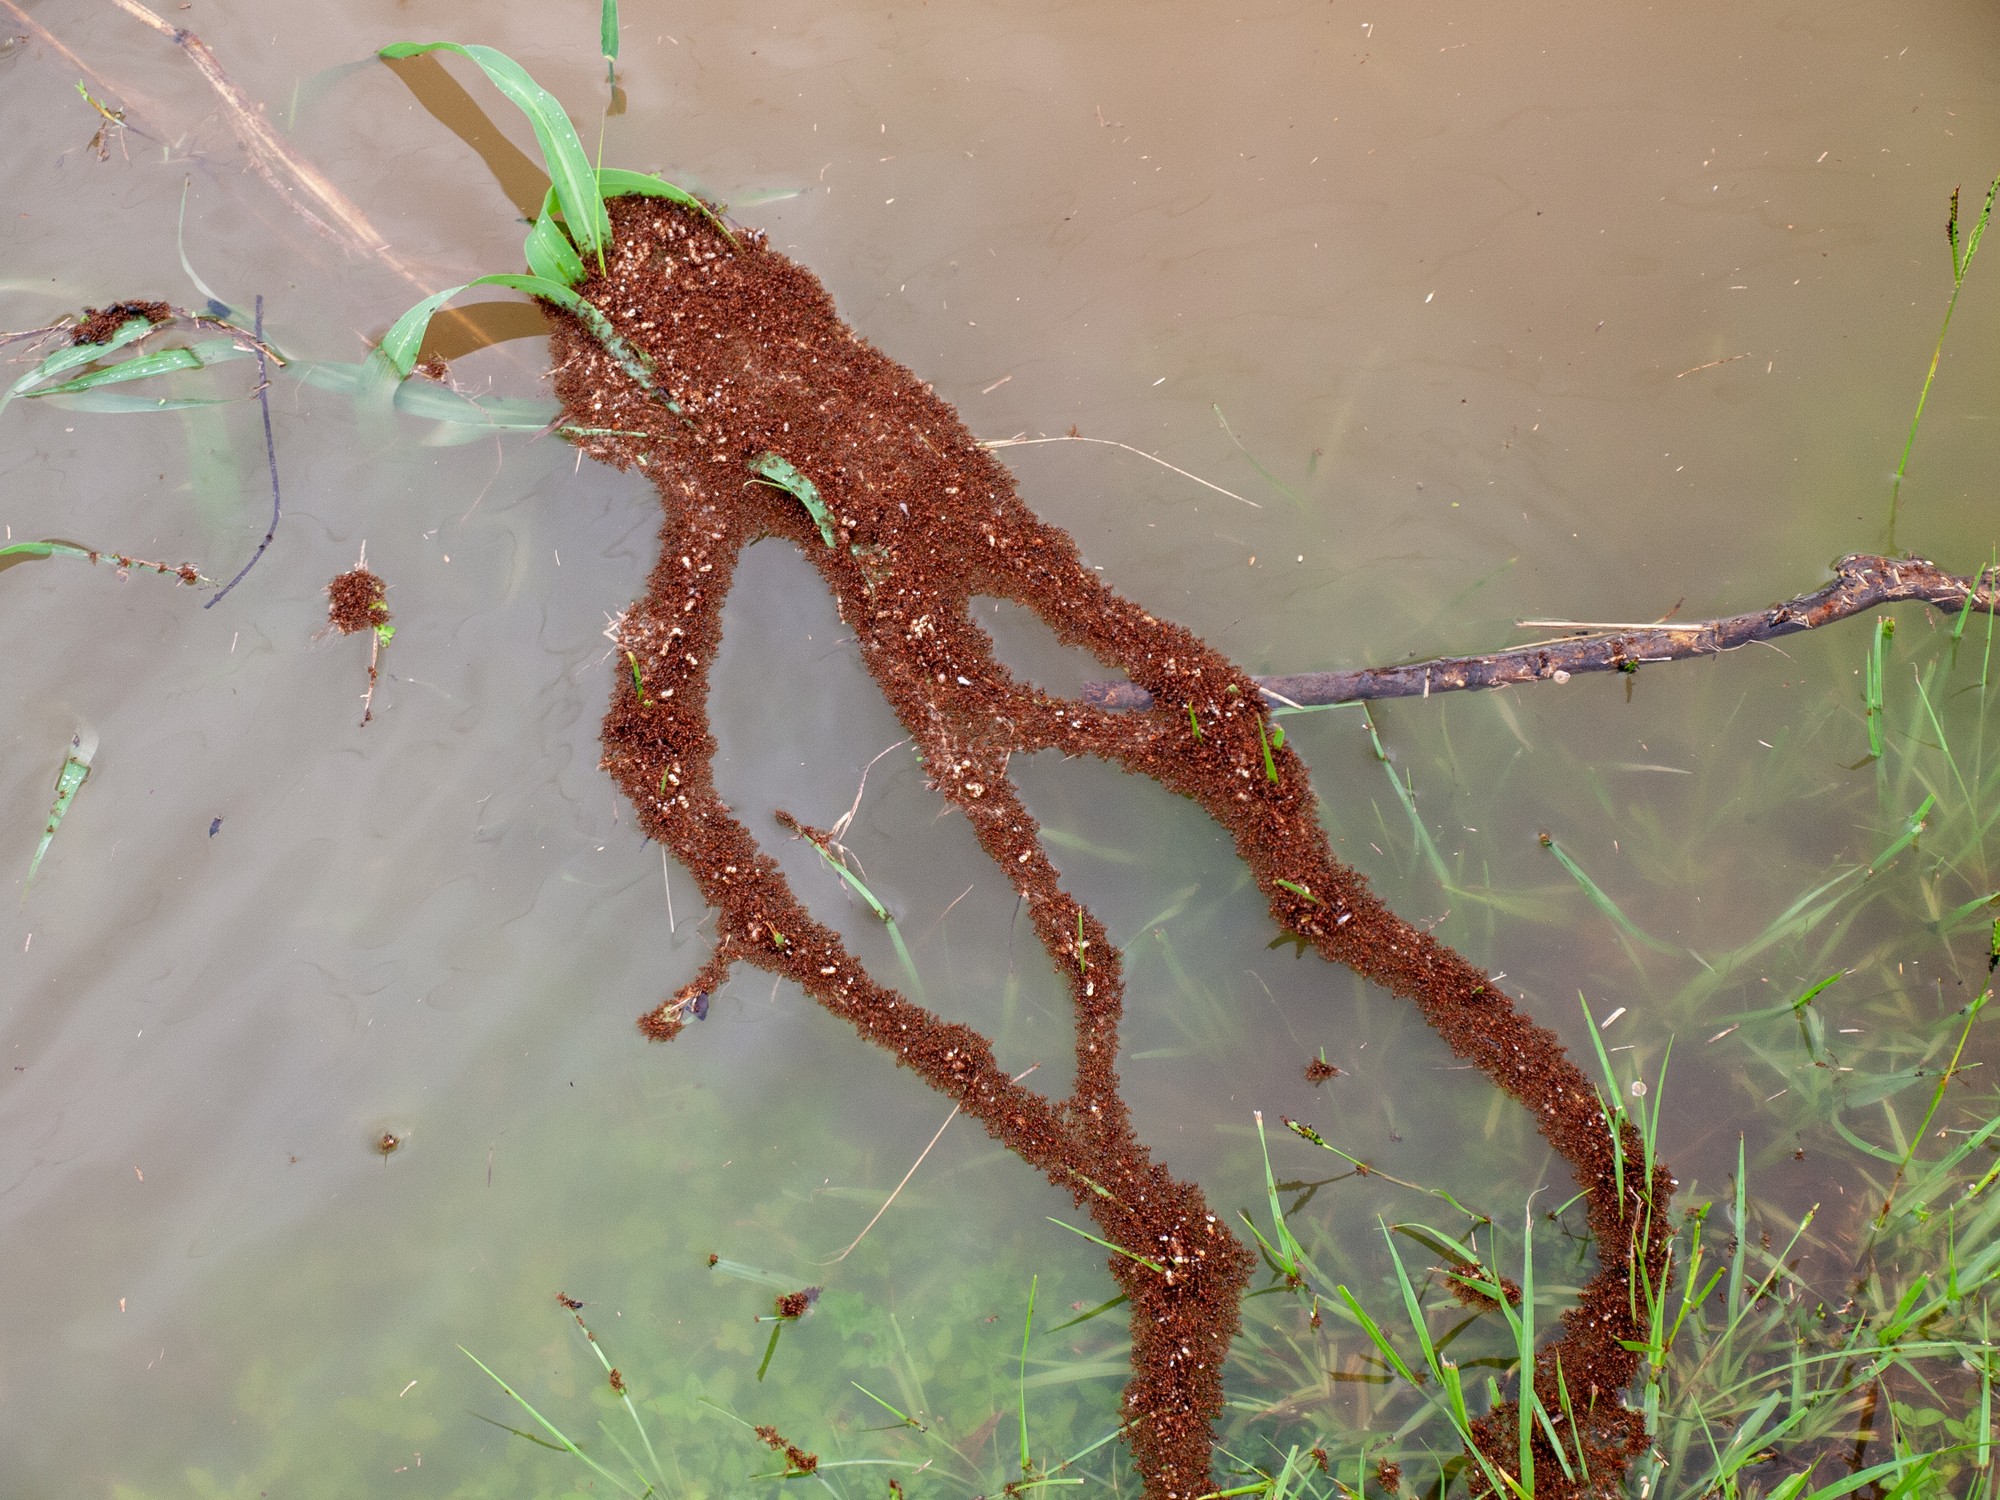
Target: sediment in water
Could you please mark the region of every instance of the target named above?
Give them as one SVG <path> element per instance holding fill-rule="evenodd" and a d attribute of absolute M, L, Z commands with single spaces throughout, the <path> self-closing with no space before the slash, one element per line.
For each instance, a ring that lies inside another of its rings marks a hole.
<path fill-rule="evenodd" d="M 614 241 L 605 267 L 580 288 L 629 347 L 613 352 L 570 316 L 551 312 L 555 388 L 586 452 L 650 476 L 663 501 L 662 552 L 644 595 L 615 627 L 622 659 L 603 733 L 604 765 L 626 790 L 645 832 L 675 851 L 717 913 L 715 949 L 700 973 L 640 1023 L 649 1036 L 668 1040 L 739 962 L 782 975 L 924 1079 L 1090 1212 L 1104 1238 L 1127 1252 L 1107 1264 L 1131 1303 L 1133 1377 L 1123 1396 L 1127 1438 L 1150 1497 L 1177 1500 L 1209 1491 L 1212 1424 L 1222 1405 L 1222 1368 L 1254 1261 L 1193 1185 L 1174 1178 L 1134 1133 L 1116 1073 L 1123 994 L 1120 958 L 1099 921 L 1064 889 L 1006 767 L 1010 755 L 1048 749 L 1106 759 L 1195 800 L 1228 831 L 1282 927 L 1415 1005 L 1450 1046 L 1523 1104 L 1584 1187 L 1601 1264 L 1533 1373 L 1566 1445 L 1589 1455 L 1590 1493 L 1608 1492 L 1645 1439 L 1641 1420 L 1619 1398 L 1636 1371 L 1630 1273 L 1641 1262 L 1656 1286 L 1665 1273 L 1667 1170 L 1645 1173 L 1635 1131 L 1614 1144 L 1591 1085 L 1558 1044 L 1465 959 L 1396 916 L 1330 852 L 1303 763 L 1269 736 L 1252 679 L 1193 635 L 1107 589 L 1064 532 L 1037 519 L 948 403 L 846 326 L 819 280 L 745 231 L 731 239 L 710 219 L 660 200 L 613 201 Z M 980 844 L 1022 897 L 1040 943 L 1069 988 L 1075 1019 L 1075 1086 L 1059 1101 L 1022 1087 L 997 1066 L 989 1040 L 878 983 L 796 897 L 776 863 L 716 793 L 707 700 L 724 599 L 743 547 L 772 534 L 790 539 L 821 574 L 873 677 L 922 755 L 932 786 L 965 814 Z M 1148 691 L 1151 710 L 1116 714 L 1045 694 L 1008 673 L 968 608 L 975 595 L 1010 599 Z M 751 475 L 751 465 L 773 453 L 813 484 L 824 514 Z M 1511 1474 L 1517 1441 L 1511 1403 L 1478 1424 L 1480 1448 Z M 1545 1494 L 1577 1493 L 1547 1451 L 1537 1473 Z"/>

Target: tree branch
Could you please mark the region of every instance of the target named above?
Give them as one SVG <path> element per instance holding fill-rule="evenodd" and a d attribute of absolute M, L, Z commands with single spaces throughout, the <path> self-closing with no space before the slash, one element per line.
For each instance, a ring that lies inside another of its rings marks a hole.
<path fill-rule="evenodd" d="M 1927 560 L 1853 553 L 1835 564 L 1835 578 L 1824 587 L 1757 612 L 1678 625 L 1582 627 L 1585 633 L 1482 655 L 1441 658 L 1386 667 L 1256 678 L 1258 686 L 1275 705 L 1306 707 L 1543 681 L 1563 682 L 1576 673 L 1611 670 L 1632 671 L 1645 664 L 1706 656 L 1808 630 L 1888 604 L 1920 600 L 1950 614 L 1965 608 L 2000 613 L 2000 569 L 1984 568 L 1972 579 L 1946 573 Z M 1095 707 L 1118 710 L 1151 708 L 1153 696 L 1143 687 L 1131 682 L 1093 682 L 1083 685 L 1082 701 Z"/>

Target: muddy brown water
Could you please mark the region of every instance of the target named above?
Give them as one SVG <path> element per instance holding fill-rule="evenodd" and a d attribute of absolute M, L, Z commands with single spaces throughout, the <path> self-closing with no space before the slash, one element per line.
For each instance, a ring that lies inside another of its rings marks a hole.
<path fill-rule="evenodd" d="M 614 1355 L 827 1453 L 799 1418 L 853 1397 L 833 1332 L 841 1294 L 896 1313 L 940 1409 L 977 1406 L 1037 1272 L 1050 1307 L 1112 1295 L 1097 1252 L 1044 1221 L 1068 1202 L 956 1124 L 860 1251 L 827 1270 L 932 1136 L 944 1107 L 783 989 L 739 978 L 672 1049 L 644 1048 L 631 1026 L 707 953 L 691 883 L 640 841 L 595 760 L 612 667 L 601 632 L 652 564 L 653 495 L 551 441 L 463 437 L 281 381 L 273 391 L 287 512 L 272 552 L 215 611 L 164 581 L 51 560 L 0 576 L 0 838 L 24 873 L 71 733 L 98 731 L 97 765 L 28 895 L 0 929 L 0 1222 L 11 1328 L 0 1355 L 0 1474 L 17 1493 L 532 1493 L 466 1345 L 531 1395 L 579 1396 L 592 1377 L 553 1292 L 577 1295 Z M 1942 207 L 2000 164 L 1988 12 L 1693 8 L 1617 18 L 1558 7 L 1376 12 L 1323 7 L 744 9 L 700 18 L 627 4 L 623 87 L 604 155 L 714 192 L 824 278 L 848 320 L 946 394 L 982 436 L 1081 434 L 1130 442 L 1257 503 L 1254 508 L 1113 449 L 1066 443 L 1005 450 L 1025 496 L 1125 592 L 1263 672 L 1504 644 L 1514 619 L 1728 612 L 1812 586 L 1831 556 L 1878 542 L 1887 484 L 1948 289 Z M 1859 841 L 1846 764 L 1866 747 L 1848 704 L 1861 636 L 1613 682 L 1390 708 L 1377 718 L 1451 867 L 1545 921 L 1441 891 L 1351 716 L 1289 720 L 1341 854 L 1574 1037 L 1578 988 L 1648 1056 L 1702 1018 L 1665 1014 L 1666 964 L 1643 980 L 1534 839 L 1551 826 L 1643 925 L 1705 951 L 1739 942 Z M 1060 861 L 1129 957 L 1126 1093 L 1154 1150 L 1232 1211 L 1262 1200 L 1251 1109 L 1299 1117 L 1415 1181 L 1473 1181 L 1510 1206 L 1550 1175 L 1525 1130 L 1385 996 L 1279 948 L 1218 832 L 1151 785 L 1038 758 L 1019 775 Z M 131 119 L 100 163 L 73 65 L 37 41 L 0 53 L 10 150 L 4 328 L 124 297 L 199 302 L 174 253 L 184 179 L 189 261 L 229 301 L 264 295 L 273 338 L 314 358 L 355 359 L 417 292 L 313 242 L 253 178 L 185 61 L 114 9 L 33 7 Z M 517 264 L 520 226 L 483 163 L 366 53 L 403 37 L 464 36 L 521 57 L 589 129 L 603 97 L 590 17 L 353 7 L 335 17 L 220 4 L 185 16 L 278 123 L 439 286 Z M 227 577 L 268 521 L 254 405 L 118 416 L 16 402 L 0 418 L 10 539 L 58 535 Z M 896 730 L 804 564 L 766 544 L 739 571 L 714 698 L 723 791 L 772 838 L 770 807 L 827 827 Z M 932 1001 L 995 1034 L 1000 1064 L 1059 1090 L 1067 1015 L 1001 889 L 903 750 L 876 763 L 850 841 L 903 926 Z M 1911 472 L 1899 543 L 1967 567 L 1995 540 L 1987 482 L 1994 339 L 1982 264 L 1970 278 Z M 1741 1059 L 1715 1054 L 1687 1071 L 1667 1150 L 1695 1189 L 1772 1133 Z M 357 730 L 366 646 L 321 633 L 325 585 L 365 543 L 398 622 L 370 727 Z M 709 1252 L 831 1289 L 778 1351 L 784 1394 L 754 1383 L 770 1289 L 712 1277 Z M 795 885 L 888 977 L 894 950 L 802 846 L 779 846 Z M 454 363 L 466 388 L 538 396 L 541 343 L 518 340 Z M 1058 687 L 1086 671 L 999 611 L 1003 655 Z M 688 1492 L 723 1492 L 758 1462 L 748 1429 L 732 1469 L 690 1435 Z M 1122 1372 L 1043 1387 L 1108 1418 Z M 530 138 L 457 63 L 451 69 L 511 140 Z M 1300 1069 L 1320 1047 L 1347 1073 L 1313 1090 Z M 1377 1208 L 1320 1198 L 1329 1235 Z M 239 364 L 177 394 L 242 391 Z"/>

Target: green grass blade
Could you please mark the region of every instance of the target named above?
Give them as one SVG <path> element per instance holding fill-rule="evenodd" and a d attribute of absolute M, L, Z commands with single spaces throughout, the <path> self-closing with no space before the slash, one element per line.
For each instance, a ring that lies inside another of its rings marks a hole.
<path fill-rule="evenodd" d="M 15 543 L 0 548 L 0 558 L 43 559 L 53 556 L 66 556 L 92 560 L 102 555 L 78 545 L 56 540 L 40 540 Z M 0 562 L 0 568 L 11 565 Z"/>
<path fill-rule="evenodd" d="M 200 368 L 233 360 L 254 357 L 254 351 L 242 349 L 233 339 L 220 338 L 200 341 L 194 345 L 159 350 L 89 372 L 65 382 L 24 393 L 29 399 L 85 392 L 99 387 L 181 370 Z"/>
<path fill-rule="evenodd" d="M 1032 1277 L 1025 1321 L 1019 1366 L 1018 1387 L 1018 1403 L 1020 1462 L 1022 1473 L 1026 1475 L 1032 1472 L 1026 1404 L 1026 1366 L 1038 1280 L 1038 1275 Z"/>
<path fill-rule="evenodd" d="M 377 358 L 395 378 L 407 378 L 413 370 L 431 318 L 443 304 L 469 288 L 484 285 L 503 286 L 549 302 L 576 316 L 637 383 L 678 415 L 681 408 L 658 388 L 651 359 L 620 336 L 602 311 L 567 286 L 544 277 L 492 273 L 425 298 L 396 320 L 377 347 Z"/>
<path fill-rule="evenodd" d="M 531 274 L 572 287 L 582 282 L 587 274 L 585 264 L 566 235 L 556 223 L 554 215 L 555 197 L 552 188 L 545 196 L 543 206 L 524 243 L 524 258 Z"/>
<path fill-rule="evenodd" d="M 601 54 L 605 57 L 608 67 L 607 81 L 615 81 L 615 65 L 619 54 L 620 26 L 618 5 L 617 0 L 602 0 L 600 24 L 600 38 Z"/>
<path fill-rule="evenodd" d="M 494 48 L 438 41 L 434 43 L 397 43 L 379 50 L 384 59 L 406 58 L 439 50 L 455 51 L 476 63 L 499 90 L 527 116 L 536 136 L 571 238 L 583 252 L 601 260 L 611 230 L 595 172 L 574 128 L 559 102 L 536 82 L 522 66 Z"/>
<path fill-rule="evenodd" d="M 821 499 L 815 485 L 786 460 L 774 453 L 765 452 L 750 462 L 750 471 L 757 480 L 785 491 L 799 501 L 815 522 L 826 546 L 836 548 L 837 542 L 831 512 Z"/>
<path fill-rule="evenodd" d="M 1866 874 L 1872 877 L 1914 843 L 1926 829 L 1928 816 L 1936 802 L 1935 794 L 1928 794 L 1922 803 L 1906 820 L 1902 833 L 1883 850 L 1867 867 Z"/>
<path fill-rule="evenodd" d="M 624 1494 L 639 1500 L 642 1493 L 596 1462 L 505 1381 L 468 1350 L 460 1346 L 462 1352 L 497 1384 L 512 1399 L 552 1436 L 562 1448 L 580 1460 L 593 1471 Z"/>
<path fill-rule="evenodd" d="M 1049 1216 L 1048 1221 L 1088 1240 L 1111 1252 L 1132 1260 L 1164 1276 L 1167 1269 L 1159 1262 L 1125 1249 L 1064 1221 Z"/>
<path fill-rule="evenodd" d="M 45 381 L 100 359 L 145 337 L 160 325 L 143 316 L 135 316 L 122 323 L 103 344 L 73 344 L 49 355 L 34 368 L 19 378 L 0 398 L 0 411 L 15 397 L 24 395 Z"/>
<path fill-rule="evenodd" d="M 1634 923 L 1551 835 L 1545 832 L 1539 835 L 1542 846 L 1549 849 L 1595 907 L 1617 925 L 1622 932 L 1658 952 L 1672 954 L 1681 950 L 1652 936 Z"/>
<path fill-rule="evenodd" d="M 1441 854 L 1415 806 L 1413 784 L 1407 784 L 1397 771 L 1386 751 L 1368 705 L 1361 705 L 1375 755 L 1387 774 L 1395 794 L 1410 820 L 1418 846 L 1440 884 L 1448 888 L 1453 884 Z"/>
<path fill-rule="evenodd" d="M 46 826 L 29 867 L 23 890 L 24 897 L 78 790 L 88 776 L 97 745 L 97 737 L 94 731 L 84 729 L 74 735 L 64 763 L 59 773 L 55 794 Z"/>

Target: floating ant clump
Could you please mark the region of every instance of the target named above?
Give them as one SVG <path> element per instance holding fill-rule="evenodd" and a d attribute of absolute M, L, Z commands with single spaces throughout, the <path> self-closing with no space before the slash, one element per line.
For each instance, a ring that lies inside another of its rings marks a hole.
<path fill-rule="evenodd" d="M 391 617 L 386 601 L 386 582 L 361 565 L 328 581 L 327 590 L 329 601 L 329 625 L 342 634 L 353 634 L 387 624 Z"/>
<path fill-rule="evenodd" d="M 805 1451 L 785 1439 L 772 1425 L 758 1425 L 752 1430 L 770 1449 L 784 1453 L 791 1474 L 802 1475 L 815 1473 L 819 1461 L 817 1455 Z"/>
<path fill-rule="evenodd" d="M 817 1301 L 823 1289 L 815 1286 L 778 1296 L 775 1303 L 777 1317 L 786 1320 L 795 1320 L 803 1316 Z"/>
<path fill-rule="evenodd" d="M 121 301 L 102 308 L 85 308 L 82 320 L 71 333 L 73 345 L 100 345 L 108 342 L 121 327 L 133 318 L 143 318 L 155 325 L 168 321 L 175 315 L 172 306 L 165 301 Z"/>
<path fill-rule="evenodd" d="M 688 1019 L 705 1020 L 709 1012 L 710 994 L 708 989 L 697 983 L 686 986 L 668 1003 L 647 1014 L 640 1022 L 641 1031 L 651 1040 L 670 1041 L 681 1031 Z"/>
<path fill-rule="evenodd" d="M 1316 1086 L 1342 1074 L 1342 1070 L 1326 1061 L 1323 1057 L 1316 1057 L 1305 1066 L 1304 1075 L 1308 1081 Z"/>
<path fill-rule="evenodd" d="M 385 1159 L 400 1149 L 404 1143 L 404 1139 L 393 1131 L 385 1130 L 373 1142 L 373 1149 Z"/>
<path fill-rule="evenodd" d="M 365 545 L 355 568 L 332 579 L 327 586 L 329 602 L 329 627 L 346 636 L 366 630 L 371 632 L 371 652 L 361 725 L 365 727 L 372 720 L 372 699 L 378 683 L 380 654 L 396 633 L 386 601 L 386 582 L 365 567 Z"/>
<path fill-rule="evenodd" d="M 578 1312 L 585 1304 L 581 1301 L 570 1297 L 559 1290 L 555 1295 L 556 1299 L 560 1305 L 573 1312 Z"/>
<path fill-rule="evenodd" d="M 614 1367 L 608 1371 L 608 1381 L 610 1388 L 614 1393 L 622 1395 L 626 1392 L 626 1384 L 620 1371 Z"/>
<path fill-rule="evenodd" d="M 1497 1285 L 1504 1295 L 1509 1306 L 1519 1306 L 1522 1294 L 1520 1286 L 1511 1279 L 1496 1275 L 1475 1261 L 1466 1261 L 1451 1266 L 1446 1272 L 1447 1289 L 1461 1304 L 1479 1311 L 1496 1310 L 1501 1304 L 1481 1287 Z"/>

